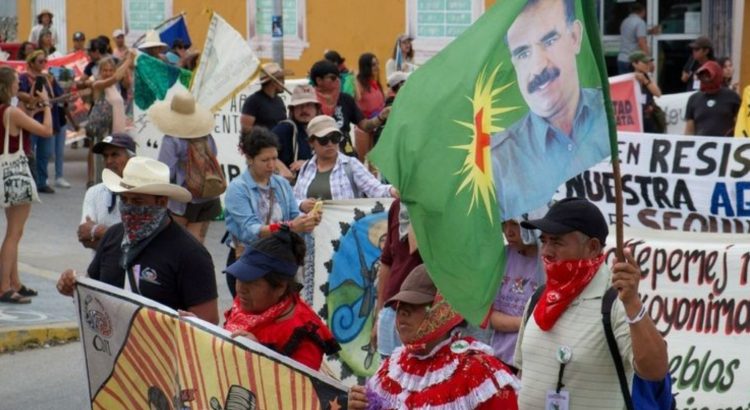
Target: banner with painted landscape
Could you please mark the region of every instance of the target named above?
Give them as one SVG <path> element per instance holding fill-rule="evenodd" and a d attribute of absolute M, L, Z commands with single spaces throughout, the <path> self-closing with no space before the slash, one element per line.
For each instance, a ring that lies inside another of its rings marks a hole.
<path fill-rule="evenodd" d="M 180 318 L 175 311 L 145 298 L 93 280 L 79 279 L 75 295 L 86 362 L 91 404 L 91 409 L 157 409 L 161 410 L 178 409 L 300 409 L 309 410 L 346 408 L 347 389 L 339 382 L 245 338 L 232 339 L 228 331 L 194 318 Z"/>
<path fill-rule="evenodd" d="M 312 306 L 326 322 L 342 348 L 337 358 L 328 358 L 327 364 L 335 376 L 348 384 L 362 382 L 376 371 L 380 363 L 380 357 L 370 339 L 371 331 L 375 321 L 376 283 L 379 261 L 387 230 L 387 214 L 393 200 L 388 198 L 336 201 L 325 201 L 323 209 L 323 219 L 310 239 L 314 244 L 314 260 L 305 262 L 308 269 L 305 273 L 305 299 L 312 300 Z"/>
<path fill-rule="evenodd" d="M 705 232 L 750 233 L 750 140 L 734 138 L 628 133 L 621 133 L 617 136 L 623 188 L 624 224 L 631 227 L 644 227 L 659 230 L 671 230 Z M 572 196 L 585 197 L 597 204 L 612 225 L 615 220 L 615 203 L 614 178 L 609 161 L 604 161 L 559 186 L 555 199 Z"/>
<path fill-rule="evenodd" d="M 750 400 L 750 391 L 747 382 L 750 378 L 750 360 L 746 350 L 750 339 L 750 287 L 748 276 L 750 265 L 750 236 L 744 235 L 627 229 L 623 232 L 626 240 L 625 246 L 630 247 L 635 260 L 640 264 L 643 275 L 639 287 L 642 299 L 650 316 L 668 343 L 670 372 L 673 380 L 673 393 L 677 393 L 676 401 L 678 409 L 746 409 Z M 607 263 L 611 266 L 614 260 L 614 248 L 607 251 Z M 612 235 L 607 243 L 616 243 Z"/>

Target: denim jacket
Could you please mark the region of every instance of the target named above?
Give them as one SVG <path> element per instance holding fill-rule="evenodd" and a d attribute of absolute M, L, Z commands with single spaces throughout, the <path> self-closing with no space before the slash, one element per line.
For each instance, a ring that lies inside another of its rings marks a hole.
<path fill-rule="evenodd" d="M 265 224 L 265 215 L 258 215 L 260 192 L 258 185 L 253 179 L 249 170 L 245 170 L 239 177 L 232 180 L 227 189 L 225 199 L 225 220 L 227 229 L 232 236 L 247 245 L 259 238 L 260 229 Z M 269 183 L 274 192 L 275 199 L 282 209 L 282 221 L 294 219 L 300 214 L 298 205 L 294 198 L 291 187 L 287 180 L 277 175 L 272 175 Z"/>

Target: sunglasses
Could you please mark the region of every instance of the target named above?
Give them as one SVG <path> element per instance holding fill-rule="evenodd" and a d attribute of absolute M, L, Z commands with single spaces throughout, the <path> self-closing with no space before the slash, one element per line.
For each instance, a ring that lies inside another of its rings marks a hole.
<path fill-rule="evenodd" d="M 321 145 L 326 146 L 330 142 L 337 144 L 341 142 L 342 138 L 342 136 L 338 133 L 334 132 L 322 137 L 316 137 L 317 142 Z"/>

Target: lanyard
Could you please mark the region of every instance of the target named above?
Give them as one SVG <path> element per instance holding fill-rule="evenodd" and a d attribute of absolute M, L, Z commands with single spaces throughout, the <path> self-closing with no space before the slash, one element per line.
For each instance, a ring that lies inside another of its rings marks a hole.
<path fill-rule="evenodd" d="M 562 346 L 562 345 L 558 347 L 556 354 L 556 358 L 560 364 L 557 383 L 555 392 L 559 394 L 562 389 L 565 385 L 562 383 L 565 368 L 572 358 L 572 349 L 568 346 Z"/>

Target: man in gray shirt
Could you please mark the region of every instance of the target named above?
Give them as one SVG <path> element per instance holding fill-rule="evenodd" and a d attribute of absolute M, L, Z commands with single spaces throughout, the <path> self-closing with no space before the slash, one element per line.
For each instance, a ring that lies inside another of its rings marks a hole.
<path fill-rule="evenodd" d="M 654 29 L 648 30 L 645 23 L 646 7 L 639 3 L 634 3 L 631 6 L 631 14 L 622 21 L 620 28 L 620 48 L 617 61 L 618 63 L 618 73 L 623 74 L 634 71 L 628 57 L 635 51 L 641 50 L 645 55 L 650 55 L 650 49 L 646 38 L 647 34 L 652 34 Z"/>

